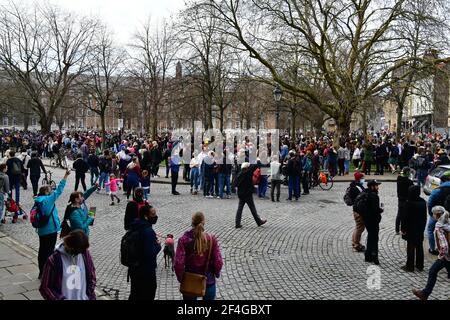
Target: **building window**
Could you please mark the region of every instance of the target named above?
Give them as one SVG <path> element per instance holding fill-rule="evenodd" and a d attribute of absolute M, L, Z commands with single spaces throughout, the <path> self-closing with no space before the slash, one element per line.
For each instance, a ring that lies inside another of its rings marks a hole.
<path fill-rule="evenodd" d="M 83 128 L 83 121 L 84 120 L 80 119 L 78 121 L 78 126 L 79 128 Z"/>
<path fill-rule="evenodd" d="M 6 117 L 3 117 L 3 126 L 8 126 L 8 117 L 4 116 Z"/>
<path fill-rule="evenodd" d="M 17 125 L 17 118 L 14 116 L 12 120 L 12 125 L 15 126 Z"/>
<path fill-rule="evenodd" d="M 33 126 L 37 126 L 37 119 L 33 117 L 31 120 L 32 127 Z"/>

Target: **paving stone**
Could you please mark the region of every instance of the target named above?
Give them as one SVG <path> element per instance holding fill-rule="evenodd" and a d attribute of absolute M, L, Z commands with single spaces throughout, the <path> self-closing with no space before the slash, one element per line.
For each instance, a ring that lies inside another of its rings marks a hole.
<path fill-rule="evenodd" d="M 28 298 L 21 294 L 13 294 L 11 295 L 5 296 L 1 299 L 6 300 L 29 300 Z"/>
<path fill-rule="evenodd" d="M 29 301 L 30 300 L 43 300 L 42 296 L 38 290 L 32 290 L 34 291 L 29 291 L 22 294 L 27 297 Z"/>
<path fill-rule="evenodd" d="M 6 296 L 19 294 L 27 291 L 25 288 L 19 285 L 10 285 L 6 286 L 0 286 L 0 293 L 2 293 L 6 298 Z"/>
<path fill-rule="evenodd" d="M 31 265 L 27 264 L 29 265 L 24 265 L 12 267 L 8 267 L 7 270 L 13 274 L 26 274 L 34 272 L 36 272 L 37 267 L 35 265 Z"/>

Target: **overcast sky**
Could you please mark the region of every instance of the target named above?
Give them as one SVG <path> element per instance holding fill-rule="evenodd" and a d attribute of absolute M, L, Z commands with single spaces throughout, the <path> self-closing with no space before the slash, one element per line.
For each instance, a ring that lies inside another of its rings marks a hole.
<path fill-rule="evenodd" d="M 128 43 L 130 38 L 138 27 L 151 16 L 153 21 L 165 18 L 169 18 L 184 7 L 184 0 L 50 0 L 51 3 L 57 4 L 63 8 L 76 11 L 85 15 L 95 15 L 100 17 L 105 23 L 111 27 L 114 32 L 116 39 L 123 44 Z"/>

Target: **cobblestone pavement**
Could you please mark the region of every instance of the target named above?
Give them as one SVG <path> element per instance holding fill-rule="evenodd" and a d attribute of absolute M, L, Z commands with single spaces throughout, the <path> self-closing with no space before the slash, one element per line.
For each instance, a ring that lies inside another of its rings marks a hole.
<path fill-rule="evenodd" d="M 411 288 L 421 288 L 426 284 L 427 272 L 435 258 L 426 253 L 425 272 L 411 274 L 403 272 L 400 268 L 406 261 L 406 243 L 394 231 L 397 203 L 394 183 L 384 183 L 381 187 L 381 198 L 386 208 L 380 228 L 380 255 L 381 289 L 369 290 L 367 285 L 369 264 L 364 262 L 364 254 L 352 252 L 351 239 L 354 223 L 350 208 L 343 203 L 342 198 L 348 183 L 336 183 L 331 191 L 313 190 L 310 195 L 304 196 L 297 202 L 285 202 L 287 189 L 282 189 L 282 203 L 273 203 L 269 200 L 256 200 L 257 209 L 261 216 L 269 221 L 264 227 L 257 227 L 248 209 L 244 209 L 243 228 L 236 230 L 233 224 L 238 200 L 205 199 L 199 196 L 190 196 L 188 186 L 178 186 L 182 196 L 170 196 L 170 185 L 154 184 L 151 191 L 151 203 L 157 208 L 159 219 L 155 229 L 161 234 L 173 233 L 177 238 L 190 228 L 190 216 L 197 211 L 203 211 L 207 217 L 206 230 L 218 237 L 224 260 L 224 266 L 221 277 L 218 281 L 218 299 L 352 299 L 371 300 L 414 299 Z M 119 260 L 120 240 L 123 234 L 123 218 L 126 204 L 125 197 L 121 195 L 122 203 L 113 207 L 109 206 L 110 198 L 103 192 L 88 199 L 88 206 L 97 206 L 97 218 L 91 230 L 91 250 L 97 270 L 98 289 L 117 299 L 127 299 L 129 292 L 129 285 L 126 280 L 126 268 L 121 265 Z M 176 278 L 169 269 L 164 269 L 162 252 L 158 258 L 158 299 L 181 299 Z M 14 225 L 10 223 L 0 227 L 1 231 L 36 250 L 38 246 L 38 237 L 28 221 L 22 221 Z M 449 281 L 444 271 L 440 275 L 431 299 L 448 299 L 450 295 Z M 62 215 L 74 183 L 74 175 L 70 175 L 66 190 L 58 202 L 59 213 Z M 32 204 L 31 193 L 28 189 L 23 195 L 23 207 L 28 211 Z M 54 169 L 57 178 L 62 177 L 62 170 Z"/>

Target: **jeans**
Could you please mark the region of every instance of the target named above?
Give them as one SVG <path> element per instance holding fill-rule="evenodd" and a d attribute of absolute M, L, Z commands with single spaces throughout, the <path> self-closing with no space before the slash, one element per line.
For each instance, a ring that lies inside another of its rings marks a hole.
<path fill-rule="evenodd" d="M 143 190 L 144 194 L 144 199 L 147 200 L 148 200 L 149 194 L 149 192 L 150 194 L 149 189 L 145 189 Z"/>
<path fill-rule="evenodd" d="M 298 176 L 289 176 L 288 185 L 288 195 L 289 193 L 288 199 L 290 199 L 291 201 L 293 194 L 295 198 L 299 198 L 300 196 L 300 180 Z"/>
<path fill-rule="evenodd" d="M 199 168 L 197 167 L 195 167 L 191 169 L 190 178 L 191 189 L 198 191 L 199 185 Z"/>
<path fill-rule="evenodd" d="M 345 160 L 344 163 L 344 167 L 345 173 L 349 173 L 350 169 L 350 160 Z"/>
<path fill-rule="evenodd" d="M 252 194 L 246 198 L 239 198 L 239 203 L 235 221 L 237 227 L 241 225 L 242 214 L 245 204 L 247 204 L 254 218 L 257 225 L 260 225 L 262 221 L 261 220 L 257 213 Z"/>
<path fill-rule="evenodd" d="M 21 176 L 19 175 L 11 175 L 13 176 L 9 176 L 10 181 L 10 198 L 12 198 L 13 189 L 15 189 L 15 200 L 18 205 L 20 202 L 20 184 Z"/>
<path fill-rule="evenodd" d="M 2 192 L 0 192 L 0 219 L 1 221 L 4 217 L 4 211 L 5 207 L 4 202 L 4 193 Z"/>
<path fill-rule="evenodd" d="M 225 174 L 221 173 L 219 175 L 219 195 L 221 199 L 222 197 L 223 199 L 225 186 L 226 186 L 227 190 L 227 195 L 230 196 L 231 194 L 231 187 L 230 178 L 231 178 L 229 174 Z"/>
<path fill-rule="evenodd" d="M 203 190 L 204 196 L 208 196 L 213 194 L 213 174 L 207 173 L 204 176 L 204 185 Z"/>
<path fill-rule="evenodd" d="M 30 175 L 30 178 L 32 186 L 33 192 L 33 196 L 37 196 L 38 192 L 39 185 L 38 187 L 40 176 L 38 175 Z"/>
<path fill-rule="evenodd" d="M 208 301 L 215 300 L 216 294 L 216 285 L 215 283 L 206 286 L 205 296 L 202 299 Z M 188 301 L 192 301 L 197 300 L 197 297 L 192 297 L 184 296 L 183 294 L 183 300 Z"/>
<path fill-rule="evenodd" d="M 258 196 L 261 197 L 265 197 L 267 191 L 268 185 L 268 177 L 266 176 L 261 176 L 261 180 L 258 186 Z"/>
<path fill-rule="evenodd" d="M 103 187 L 105 187 L 107 192 L 111 191 L 109 186 L 105 186 L 104 184 L 109 182 L 109 173 L 107 172 L 102 172 L 101 171 L 99 180 L 99 184 L 100 190 Z"/>
<path fill-rule="evenodd" d="M 428 174 L 428 172 L 427 170 L 419 169 L 417 172 L 417 177 L 419 186 L 422 187 L 425 185 L 425 181 Z"/>
<path fill-rule="evenodd" d="M 435 240 L 434 233 L 435 226 L 437 222 L 432 216 L 429 216 L 429 218 L 427 228 L 428 238 L 430 251 L 431 249 L 432 251 L 436 249 L 436 244 Z"/>
<path fill-rule="evenodd" d="M 92 167 L 90 168 L 91 180 L 91 186 L 93 186 L 97 181 L 99 177 L 99 171 L 98 167 Z"/>
<path fill-rule="evenodd" d="M 39 239 L 39 251 L 38 256 L 39 274 L 39 278 L 41 277 L 45 264 L 47 260 L 53 253 L 54 252 L 57 239 L 57 233 L 47 234 L 49 235 L 40 236 Z"/>
<path fill-rule="evenodd" d="M 450 273 L 450 262 L 445 260 L 438 259 L 431 267 L 429 271 L 429 275 L 426 287 L 425 288 L 422 292 L 427 297 L 431 294 L 434 287 L 436 283 L 437 278 L 437 274 L 445 267 L 449 275 Z"/>
<path fill-rule="evenodd" d="M 282 181 L 280 180 L 272 180 L 271 183 L 271 197 L 272 201 L 276 200 L 274 198 L 275 188 L 277 192 L 276 197 L 277 201 L 281 200 L 280 199 L 280 193 L 281 185 Z"/>

